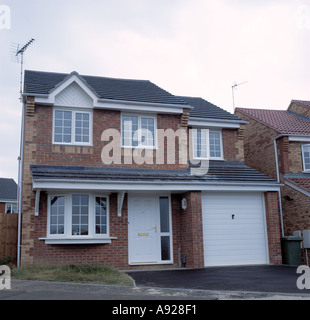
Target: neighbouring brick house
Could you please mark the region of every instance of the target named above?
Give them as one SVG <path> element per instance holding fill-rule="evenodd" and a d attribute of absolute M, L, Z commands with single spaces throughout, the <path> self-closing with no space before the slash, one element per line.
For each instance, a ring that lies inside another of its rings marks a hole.
<path fill-rule="evenodd" d="M 186 266 L 196 268 L 214 265 L 255 264 L 281 264 L 280 231 L 280 220 L 278 204 L 279 183 L 245 165 L 244 160 L 243 140 L 246 122 L 200 98 L 176 97 L 148 81 L 116 79 L 90 76 L 82 76 L 75 72 L 67 74 L 33 71 L 25 71 L 24 112 L 22 215 L 21 264 L 31 264 L 96 263 L 109 265 L 121 269 L 139 268 L 143 265 L 178 265 L 186 260 Z"/>
<path fill-rule="evenodd" d="M 235 114 L 249 123 L 246 128 L 245 133 L 245 163 L 276 180 L 279 175 L 279 181 L 284 185 L 281 189 L 281 198 L 283 213 L 284 235 L 293 235 L 293 231 L 301 231 L 310 229 L 310 101 L 292 100 L 287 110 L 269 110 L 237 108 Z"/>
<path fill-rule="evenodd" d="M 17 186 L 16 182 L 12 179 L 4 178 L 0 178 L 0 214 L 7 213 L 17 213 Z"/>

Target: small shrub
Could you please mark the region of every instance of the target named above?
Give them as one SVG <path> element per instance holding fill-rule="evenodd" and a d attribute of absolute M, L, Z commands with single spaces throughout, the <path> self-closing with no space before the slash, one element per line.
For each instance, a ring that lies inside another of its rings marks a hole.
<path fill-rule="evenodd" d="M 0 265 L 4 265 L 11 266 L 13 258 L 12 256 L 8 256 L 5 258 L 0 258 Z"/>

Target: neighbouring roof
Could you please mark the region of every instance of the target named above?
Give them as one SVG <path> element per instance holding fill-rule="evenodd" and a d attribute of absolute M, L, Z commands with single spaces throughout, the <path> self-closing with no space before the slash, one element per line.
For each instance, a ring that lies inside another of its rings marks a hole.
<path fill-rule="evenodd" d="M 297 188 L 302 190 L 310 194 L 310 173 L 299 173 L 295 174 L 286 174 L 284 178 L 285 178 L 285 181 L 290 183 Z"/>
<path fill-rule="evenodd" d="M 104 77 L 80 75 L 75 72 L 69 74 L 26 70 L 25 74 L 24 89 L 25 95 L 48 95 L 62 83 L 66 81 L 71 75 L 75 74 L 79 76 L 82 81 L 94 92 L 99 99 L 105 99 L 117 101 L 124 101 L 148 103 L 178 105 L 191 108 L 190 118 L 198 118 L 217 119 L 242 122 L 243 120 L 232 114 L 201 98 L 191 97 L 175 96 L 166 91 L 149 81 L 145 80 L 139 80 L 121 79 Z"/>
<path fill-rule="evenodd" d="M 292 100 L 291 103 L 293 103 L 306 107 L 310 108 L 310 101 L 300 100 Z"/>
<path fill-rule="evenodd" d="M 247 166 L 243 162 L 229 161 L 210 161 L 209 170 L 207 174 L 203 175 L 191 175 L 190 170 L 169 170 L 141 169 L 97 167 L 78 167 L 54 166 L 32 165 L 31 168 L 33 180 L 44 180 L 57 179 L 66 181 L 70 180 L 103 181 L 129 182 L 133 181 L 137 182 L 182 182 L 186 183 L 195 182 L 209 183 L 242 182 L 258 184 L 278 184 L 274 180 L 262 174 Z"/>
<path fill-rule="evenodd" d="M 237 111 L 258 121 L 261 123 L 266 125 L 275 130 L 281 134 L 296 135 L 310 135 L 310 119 L 293 112 L 289 111 L 275 110 L 255 109 L 243 108 L 236 108 L 236 112 Z"/>
<path fill-rule="evenodd" d="M 179 96 L 179 98 L 183 100 L 193 107 L 193 108 L 190 112 L 190 117 L 193 118 L 205 118 L 212 119 L 231 120 L 241 122 L 243 121 L 238 117 L 230 113 L 225 110 L 220 108 L 213 104 L 201 98 L 197 97 L 191 97 Z"/>
<path fill-rule="evenodd" d="M 17 186 L 16 182 L 12 179 L 2 178 L 0 178 L 0 202 L 15 201 L 17 200 Z"/>

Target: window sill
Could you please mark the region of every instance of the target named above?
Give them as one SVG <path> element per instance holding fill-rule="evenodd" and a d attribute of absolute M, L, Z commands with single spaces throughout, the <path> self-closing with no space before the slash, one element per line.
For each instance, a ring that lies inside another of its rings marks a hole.
<path fill-rule="evenodd" d="M 57 146 L 63 146 L 78 147 L 93 147 L 93 144 L 91 143 L 84 144 L 82 143 L 63 143 L 53 142 L 52 145 Z"/>
<path fill-rule="evenodd" d="M 129 149 L 136 150 L 134 149 L 141 150 L 158 150 L 158 147 L 156 146 L 144 146 L 138 145 L 140 146 L 121 146 L 122 149 Z"/>
<path fill-rule="evenodd" d="M 53 245 L 54 244 L 111 244 L 112 240 L 114 240 L 118 238 L 116 237 L 111 237 L 107 238 L 85 238 L 81 239 L 73 238 L 39 238 L 39 240 L 41 240 L 45 241 L 45 244 Z"/>

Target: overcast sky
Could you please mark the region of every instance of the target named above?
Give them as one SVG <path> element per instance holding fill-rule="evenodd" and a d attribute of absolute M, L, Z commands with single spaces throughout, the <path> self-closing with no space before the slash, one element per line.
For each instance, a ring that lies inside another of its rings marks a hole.
<path fill-rule="evenodd" d="M 310 0 L 112 0 L 0 0 L 0 4 L 10 7 L 10 25 L 8 30 L 8 16 L 0 9 L 0 177 L 13 177 L 17 182 L 17 158 L 19 154 L 21 107 L 19 97 L 20 65 L 11 61 L 10 52 L 15 43 L 24 44 L 33 37 L 37 40 L 26 52 L 25 69 L 57 72 L 69 72 L 76 71 L 82 75 L 93 75 L 122 78 L 149 80 L 175 95 L 199 96 L 227 110 L 232 112 L 232 84 L 249 81 L 236 89 L 235 94 L 236 106 L 253 108 L 286 109 L 292 99 L 310 100 Z"/>

